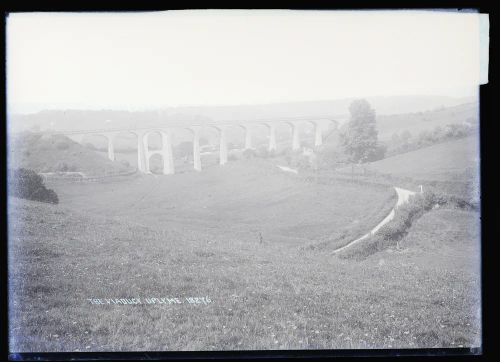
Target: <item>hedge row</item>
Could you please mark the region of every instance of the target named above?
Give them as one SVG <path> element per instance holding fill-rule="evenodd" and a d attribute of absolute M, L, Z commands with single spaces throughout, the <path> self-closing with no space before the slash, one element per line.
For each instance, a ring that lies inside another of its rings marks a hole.
<path fill-rule="evenodd" d="M 385 225 L 381 227 L 375 235 L 344 251 L 339 256 L 343 258 L 363 259 L 377 252 L 391 247 L 398 246 L 399 241 L 407 235 L 412 224 L 425 213 L 436 207 L 446 207 L 477 211 L 479 206 L 457 196 L 433 192 L 435 191 L 427 191 L 422 194 L 416 194 L 410 197 L 407 203 L 397 208 L 393 219 Z"/>

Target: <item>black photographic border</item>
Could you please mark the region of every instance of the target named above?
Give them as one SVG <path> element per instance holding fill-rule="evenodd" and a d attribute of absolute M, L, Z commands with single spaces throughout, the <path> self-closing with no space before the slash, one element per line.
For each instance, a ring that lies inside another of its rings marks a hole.
<path fill-rule="evenodd" d="M 1 356 L 13 361 L 116 360 L 221 360 L 233 359 L 246 360 L 277 359 L 305 359 L 385 357 L 412 360 L 423 358 L 456 359 L 482 359 L 491 357 L 495 350 L 493 312 L 496 304 L 492 285 L 495 278 L 492 259 L 497 258 L 495 234 L 492 227 L 494 215 L 495 185 L 491 179 L 495 172 L 494 164 L 498 150 L 493 149 L 496 120 L 493 113 L 494 57 L 490 56 L 489 71 L 489 83 L 480 87 L 480 129 L 481 215 L 482 347 L 475 349 L 464 348 L 414 349 L 297 350 L 225 351 L 161 352 L 99 352 L 9 353 L 8 346 L 8 314 L 7 201 L 7 145 L 6 132 L 7 116 L 5 44 L 6 19 L 9 13 L 24 12 L 88 12 L 115 11 L 122 12 L 194 9 L 282 9 L 311 10 L 364 10 L 423 9 L 474 11 L 490 14 L 490 55 L 495 43 L 493 34 L 495 27 L 493 7 L 485 1 L 373 1 L 338 0 L 334 1 L 302 1 L 246 2 L 232 3 L 208 2 L 204 3 L 189 1 L 178 2 L 155 0 L 129 1 L 107 0 L 12 1 L 8 0 L 0 4 L 3 11 L 2 24 L 3 40 L 4 70 L 2 74 L 4 86 L 2 108 L 3 122 L 0 129 L 4 157 L 1 161 L 3 202 L 1 247 L 0 260 L 0 304 L 2 312 L 0 327 Z"/>

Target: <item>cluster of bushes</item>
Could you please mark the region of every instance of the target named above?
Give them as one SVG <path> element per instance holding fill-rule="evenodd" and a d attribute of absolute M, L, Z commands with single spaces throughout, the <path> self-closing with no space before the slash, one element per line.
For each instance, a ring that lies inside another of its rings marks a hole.
<path fill-rule="evenodd" d="M 337 147 L 332 145 L 328 145 L 322 147 L 318 153 L 318 164 L 321 169 L 335 169 L 341 165 L 347 165 L 350 161 L 350 157 L 344 151 L 342 147 Z"/>
<path fill-rule="evenodd" d="M 274 150 L 269 150 L 266 146 L 262 146 L 257 149 L 256 152 L 257 157 L 264 158 L 271 158 L 276 156 L 276 151 Z"/>
<path fill-rule="evenodd" d="M 425 213 L 434 208 L 444 206 L 468 210 L 478 210 L 479 206 L 469 201 L 453 195 L 438 193 L 431 190 L 410 197 L 407 203 L 397 208 L 393 219 L 385 225 L 379 229 L 377 233 L 359 244 L 347 249 L 340 256 L 344 258 L 354 258 L 361 259 L 380 251 L 390 247 L 399 246 L 399 242 L 406 236 L 412 224 Z"/>
<path fill-rule="evenodd" d="M 245 159 L 249 159 L 257 157 L 257 152 L 255 150 L 251 149 L 244 149 L 242 153 L 242 157 Z"/>
<path fill-rule="evenodd" d="M 449 140 L 462 138 L 475 133 L 478 130 L 477 123 L 471 119 L 467 121 L 469 122 L 449 124 L 443 127 L 437 126 L 430 130 L 424 130 L 414 137 L 408 130 L 405 130 L 400 133 L 394 133 L 388 145 L 387 154 L 389 155 L 393 155 L 418 149 Z"/>
<path fill-rule="evenodd" d="M 300 169 L 313 169 L 317 168 L 317 158 L 315 154 L 309 155 L 305 155 L 303 152 L 287 150 L 284 155 L 285 160 L 290 167 Z"/>
<path fill-rule="evenodd" d="M 42 177 L 32 170 L 21 168 L 9 171 L 9 184 L 8 191 L 10 195 L 25 199 L 50 203 L 56 204 L 59 202 L 57 194 L 52 190 L 45 187 Z"/>

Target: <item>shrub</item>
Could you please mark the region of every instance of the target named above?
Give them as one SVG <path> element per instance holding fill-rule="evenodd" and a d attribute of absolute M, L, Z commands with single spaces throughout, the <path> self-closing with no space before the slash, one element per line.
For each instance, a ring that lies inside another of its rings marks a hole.
<path fill-rule="evenodd" d="M 52 189 L 47 189 L 43 183 L 42 177 L 32 170 L 22 168 L 9 172 L 9 194 L 21 198 L 31 200 L 57 204 L 59 200 L 57 195 Z"/>
<path fill-rule="evenodd" d="M 370 154 L 367 155 L 367 160 L 368 162 L 372 162 L 380 160 L 384 158 L 387 150 L 387 146 L 383 144 L 379 143 L 373 150 Z"/>
<path fill-rule="evenodd" d="M 246 149 L 242 152 L 242 156 L 246 159 L 248 159 L 256 157 L 257 155 L 256 151 L 252 149 Z"/>
<path fill-rule="evenodd" d="M 304 155 L 300 153 L 293 153 L 290 155 L 290 159 L 289 163 L 292 167 L 302 169 L 306 169 L 311 167 L 311 165 L 309 157 Z"/>
<path fill-rule="evenodd" d="M 163 172 L 163 166 L 161 164 L 157 163 L 153 163 L 151 164 L 150 165 L 150 171 L 154 174 L 162 174 Z"/>
<path fill-rule="evenodd" d="M 282 152 L 282 156 L 283 156 L 285 160 L 288 165 L 291 165 L 292 161 L 292 151 L 290 149 L 286 149 Z"/>
<path fill-rule="evenodd" d="M 55 170 L 57 171 L 64 172 L 68 171 L 68 165 L 64 162 L 60 162 L 56 165 Z"/>
<path fill-rule="evenodd" d="M 267 158 L 271 157 L 272 153 L 272 151 L 269 151 L 267 147 L 259 147 L 256 152 L 258 156 L 259 157 L 263 158 Z"/>
<path fill-rule="evenodd" d="M 237 161 L 239 159 L 237 155 L 233 153 L 230 153 L 228 156 L 228 160 L 231 161 Z"/>
<path fill-rule="evenodd" d="M 55 170 L 57 172 L 67 172 L 76 171 L 77 169 L 78 168 L 74 165 L 69 165 L 65 162 L 60 162 L 56 165 Z"/>
<path fill-rule="evenodd" d="M 437 126 L 432 129 L 423 130 L 413 139 L 407 130 L 408 134 L 404 134 L 399 135 L 395 133 L 389 142 L 388 153 L 390 155 L 401 153 L 418 149 L 449 140 L 465 137 L 478 131 L 477 127 L 477 123 L 474 119 L 470 118 L 462 123 L 454 123 L 448 124 L 443 127 Z"/>

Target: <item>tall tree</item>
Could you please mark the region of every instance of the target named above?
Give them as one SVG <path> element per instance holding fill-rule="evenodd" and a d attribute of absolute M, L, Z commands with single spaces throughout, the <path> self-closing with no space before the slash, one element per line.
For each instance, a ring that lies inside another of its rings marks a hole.
<path fill-rule="evenodd" d="M 348 154 L 353 162 L 358 162 L 362 163 L 370 161 L 380 157 L 381 148 L 378 143 L 378 132 L 376 126 L 376 122 L 375 111 L 371 107 L 368 101 L 364 99 L 360 99 L 352 102 L 349 109 L 351 115 L 349 123 L 347 125 L 347 129 L 343 136 L 343 145 L 347 154 Z"/>

